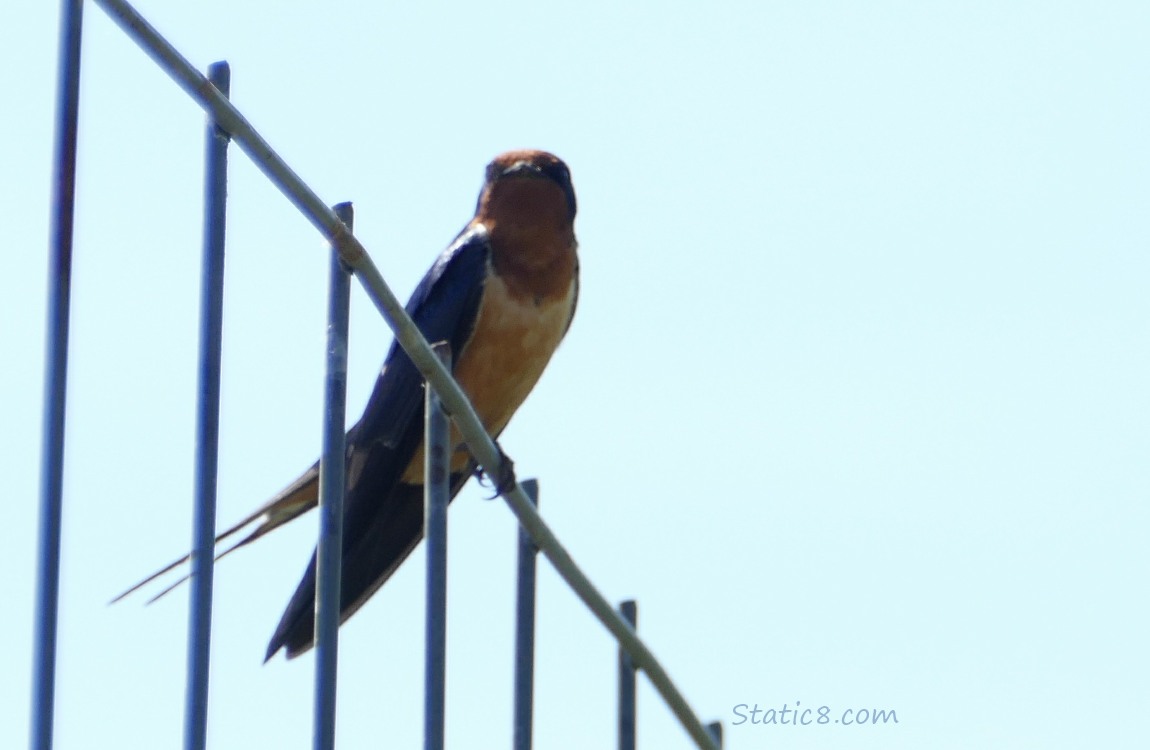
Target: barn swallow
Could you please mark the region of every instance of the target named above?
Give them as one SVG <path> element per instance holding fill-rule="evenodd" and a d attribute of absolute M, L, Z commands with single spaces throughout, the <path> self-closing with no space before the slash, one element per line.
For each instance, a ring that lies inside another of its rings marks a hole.
<path fill-rule="evenodd" d="M 416 289 L 405 308 L 429 342 L 447 341 L 454 356 L 452 371 L 489 433 L 497 438 L 535 384 L 573 321 L 578 291 L 578 260 L 574 226 L 576 200 L 567 165 L 553 154 L 536 150 L 519 150 L 501 154 L 488 165 L 474 216 L 436 261 Z M 393 341 L 361 419 L 347 432 L 346 487 L 342 543 L 341 623 L 357 611 L 403 562 L 423 536 L 423 479 L 424 401 L 422 377 L 401 347 Z M 261 507 L 216 538 L 217 545 L 258 520 L 252 533 L 217 555 L 218 560 L 318 505 L 318 462 Z M 269 643 L 265 661 L 284 648 L 290 660 L 313 646 L 316 558 L 314 554 Z M 454 497 L 478 467 L 453 427 L 450 494 Z M 186 556 L 136 585 L 117 600 L 185 562 Z M 159 593 L 161 597 L 185 579 Z"/>

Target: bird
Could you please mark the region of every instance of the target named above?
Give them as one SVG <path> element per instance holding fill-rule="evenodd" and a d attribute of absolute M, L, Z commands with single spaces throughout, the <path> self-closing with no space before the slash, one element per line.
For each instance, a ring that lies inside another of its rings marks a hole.
<path fill-rule="evenodd" d="M 503 152 L 488 164 L 473 217 L 437 259 L 418 285 L 405 308 L 429 343 L 447 342 L 453 355 L 451 371 L 490 434 L 497 439 L 540 377 L 570 327 L 579 295 L 579 262 L 574 227 L 576 199 L 569 168 L 560 158 L 546 151 L 526 149 Z M 347 431 L 345 495 L 341 559 L 340 622 L 345 622 L 384 584 L 423 537 L 424 387 L 422 376 L 397 342 L 392 342 L 361 418 Z M 216 537 L 217 546 L 259 520 L 251 533 L 218 554 L 216 560 L 253 542 L 318 505 L 318 461 L 274 497 Z M 290 660 L 314 646 L 315 552 L 269 641 L 265 663 L 283 649 Z M 479 469 L 453 426 L 451 436 L 449 495 L 453 498 Z M 116 597 L 116 602 L 190 559 L 190 554 L 163 568 Z M 151 598 L 152 602 L 187 580 L 186 576 Z M 496 493 L 506 490 L 507 477 L 497 477 Z"/>

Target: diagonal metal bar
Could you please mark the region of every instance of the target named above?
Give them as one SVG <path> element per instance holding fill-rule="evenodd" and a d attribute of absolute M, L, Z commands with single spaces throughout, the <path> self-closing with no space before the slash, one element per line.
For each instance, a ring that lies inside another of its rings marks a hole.
<path fill-rule="evenodd" d="M 320 492 L 319 496 L 320 530 L 317 545 L 317 580 L 315 614 L 316 658 L 313 746 L 314 750 L 333 750 L 335 746 L 335 724 L 342 553 L 343 512 L 346 474 L 345 440 L 350 282 L 349 272 L 333 247 L 331 255 L 327 330 L 323 446 L 319 470 Z M 333 209 L 348 230 L 352 231 L 353 211 L 351 203 L 341 203 Z"/>
<path fill-rule="evenodd" d="M 396 338 L 422 375 L 436 389 L 471 452 L 489 474 L 500 477 L 504 458 L 464 394 L 437 358 L 360 243 L 316 194 L 294 173 L 230 102 L 207 84 L 206 79 L 124 0 L 94 0 L 182 87 L 225 128 L 261 170 L 339 251 L 342 258 L 353 270 L 366 292 L 393 330 Z M 520 523 L 569 586 L 630 655 L 637 668 L 645 672 L 655 688 L 698 747 L 717 750 L 713 739 L 654 655 L 589 580 L 531 504 L 522 487 L 517 484 L 503 496 Z"/>
<path fill-rule="evenodd" d="M 30 747 L 34 750 L 50 750 L 53 740 L 55 681 L 59 591 L 66 386 L 72 261 L 83 0 L 62 0 L 61 5 L 57 94 L 49 247 L 48 310 L 40 491 L 38 558 L 33 660 L 33 685 Z"/>
<path fill-rule="evenodd" d="M 199 343 L 193 530 L 189 595 L 190 599 L 184 737 L 184 750 L 203 750 L 206 746 L 207 707 L 209 679 L 218 453 L 227 176 L 227 156 L 228 134 L 209 117 L 206 136 L 204 234 Z M 230 70 L 226 62 L 216 62 L 209 67 L 209 80 L 220 95 L 227 97 L 230 83 Z"/>
<path fill-rule="evenodd" d="M 93 0 L 166 72 L 232 136 L 234 142 L 250 156 L 255 164 L 304 216 L 315 225 L 329 242 L 336 244 L 345 263 L 354 268 L 357 260 L 354 256 L 366 254 L 364 248 L 350 233 L 336 215 L 296 174 L 228 100 L 211 86 L 209 81 L 125 0 Z"/>

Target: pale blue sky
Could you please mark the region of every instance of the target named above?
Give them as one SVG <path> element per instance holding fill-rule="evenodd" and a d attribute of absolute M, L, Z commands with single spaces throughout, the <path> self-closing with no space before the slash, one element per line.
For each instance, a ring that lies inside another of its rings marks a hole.
<path fill-rule="evenodd" d="M 139 10 L 201 68 L 221 57 L 233 63 L 233 101 L 324 200 L 356 202 L 358 233 L 401 298 L 470 215 L 486 161 L 508 147 L 548 148 L 570 163 L 580 204 L 582 299 L 568 339 L 502 441 L 522 475 L 541 478 L 543 514 L 609 599 L 638 598 L 641 631 L 704 720 L 723 719 L 729 748 L 1139 747 L 1150 739 L 1143 713 L 1150 696 L 1145 594 L 1150 485 L 1150 224 L 1150 11 L 1144 3 L 583 3 L 558 9 L 535 3 L 206 2 L 178 4 L 141 0 Z M 86 10 L 59 660 L 57 748 L 180 747 L 186 592 L 149 607 L 106 600 L 189 544 L 203 114 L 91 3 Z M 322 240 L 234 149 L 228 241 L 219 522 L 234 521 L 297 475 L 319 452 L 326 257 Z M 0 747 L 26 743 L 42 376 L 46 230 L 57 4 L 8 2 L 0 12 L 0 57 L 7 71 L 0 192 L 10 242 L 0 272 L 0 346 L 7 353 L 0 424 L 9 513 L 1 526 Z M 266 641 L 311 552 L 311 518 L 229 559 L 217 570 L 210 747 L 310 747 L 312 658 L 260 665 Z M 460 748 L 506 747 L 510 737 L 514 519 L 474 485 L 461 494 L 451 514 L 448 745 Z M 420 747 L 422 672 L 422 549 L 342 631 L 339 739 L 342 748 Z M 614 643 L 544 564 L 540 574 L 536 730 L 538 749 L 612 746 L 614 718 Z M 792 706 L 896 710 L 898 726 L 732 726 L 734 705 Z M 357 418 L 391 336 L 355 285 L 348 419 Z M 639 746 L 688 747 L 686 736 L 641 678 Z"/>

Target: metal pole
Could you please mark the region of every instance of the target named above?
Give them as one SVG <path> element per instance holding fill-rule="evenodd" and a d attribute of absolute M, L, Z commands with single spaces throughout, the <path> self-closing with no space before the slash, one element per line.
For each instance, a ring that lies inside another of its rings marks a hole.
<path fill-rule="evenodd" d="M 434 388 L 426 383 L 425 427 L 425 533 L 427 544 L 424 746 L 426 750 L 442 750 L 444 746 L 445 701 L 446 595 L 447 555 L 447 508 L 450 497 L 450 421 Z M 452 353 L 448 342 L 438 342 L 431 348 L 449 370 Z"/>
<path fill-rule="evenodd" d="M 706 724 L 706 728 L 713 738 L 716 747 L 721 749 L 723 744 L 722 724 L 720 720 Z"/>
<path fill-rule="evenodd" d="M 620 750 L 635 750 L 636 744 L 636 668 L 630 655 L 620 645 L 618 659 L 618 746 Z M 637 606 L 635 600 L 627 600 L 619 604 L 619 614 L 634 630 L 637 625 Z"/>
<path fill-rule="evenodd" d="M 227 147 L 230 136 L 209 117 L 206 136 L 204 241 L 201 291 L 196 434 L 194 507 L 190 583 L 190 602 L 184 738 L 184 750 L 203 750 L 206 745 L 206 734 L 210 649 L 218 454 L 223 290 L 227 176 Z M 223 96 L 229 95 L 230 71 L 227 62 L 217 62 L 209 66 L 208 79 Z"/>
<path fill-rule="evenodd" d="M 317 548 L 317 581 L 315 615 L 316 655 L 314 727 L 313 747 L 317 750 L 334 750 L 342 551 L 342 534 L 346 471 L 345 429 L 350 285 L 350 273 L 334 248 L 331 256 L 327 335 L 323 447 L 320 465 L 320 530 Z M 340 203 L 333 209 L 350 233 L 353 225 L 352 203 Z"/>
<path fill-rule="evenodd" d="M 341 258 L 347 263 L 396 335 L 397 340 L 419 371 L 441 389 L 440 396 L 470 451 L 489 474 L 500 476 L 503 458 L 494 440 L 488 435 L 477 413 L 440 363 L 358 239 L 351 234 L 331 211 L 226 99 L 204 84 L 204 77 L 125 0 L 94 0 L 195 100 L 223 122 L 235 141 L 262 171 L 332 244 L 339 246 Z M 512 511 L 565 582 L 628 652 L 699 748 L 715 748 L 714 740 L 656 657 L 620 616 L 581 569 L 531 505 L 524 491 L 517 485 L 502 495 Z"/>
<path fill-rule="evenodd" d="M 536 591 L 536 566 L 538 549 L 528 534 L 520 526 L 517 536 L 517 578 L 514 689 L 513 750 L 530 750 L 532 743 L 534 649 Z M 528 479 L 520 484 L 534 507 L 538 508 L 539 492 L 537 479 Z"/>
<path fill-rule="evenodd" d="M 34 750 L 49 750 L 52 744 L 59 589 L 66 381 L 72 256 L 83 0 L 62 0 L 61 5 L 57 93 L 49 247 L 48 308 L 41 469 L 36 607 L 34 633 L 32 713 L 29 746 Z"/>

